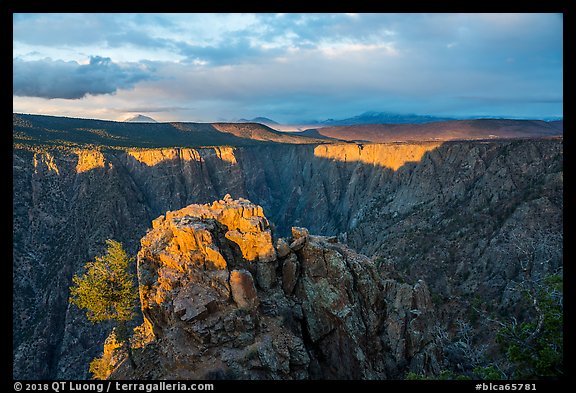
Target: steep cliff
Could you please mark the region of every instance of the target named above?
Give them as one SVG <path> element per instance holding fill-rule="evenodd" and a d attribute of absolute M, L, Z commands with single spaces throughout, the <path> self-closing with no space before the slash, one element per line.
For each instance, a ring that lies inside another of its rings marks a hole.
<path fill-rule="evenodd" d="M 100 354 L 109 326 L 92 327 L 78 310 L 67 305 L 68 289 L 72 275 L 79 272 L 84 263 L 103 251 L 105 238 L 121 240 L 134 255 L 152 220 L 169 210 L 176 210 L 193 203 L 209 203 L 227 193 L 256 202 L 266 212 L 273 236 L 289 236 L 291 226 L 302 226 L 319 235 L 339 235 L 339 239 L 375 259 L 381 273 L 414 284 L 422 277 L 431 287 L 432 297 L 441 309 L 440 317 L 448 325 L 453 318 L 465 314 L 477 293 L 480 301 L 500 307 L 514 302 L 512 284 L 520 278 L 514 241 L 533 242 L 546 238 L 547 249 L 556 251 L 552 259 L 539 252 L 533 272 L 540 274 L 562 266 L 561 250 L 563 191 L 562 168 L 563 146 L 561 140 L 526 140 L 517 141 L 342 145 L 278 145 L 184 149 L 75 150 L 21 147 L 13 150 L 13 197 L 14 211 L 13 286 L 14 378 L 88 378 L 87 361 Z"/>
<path fill-rule="evenodd" d="M 562 267 L 563 185 L 562 143 L 553 141 L 514 142 L 501 145 L 467 142 L 444 146 L 431 152 L 407 175 L 401 171 L 360 210 L 346 233 L 349 244 L 369 255 L 374 256 L 381 266 L 388 266 L 408 282 L 424 276 L 444 308 L 468 312 L 474 299 L 501 311 L 514 302 L 513 287 L 523 276 L 520 260 L 530 257 L 530 266 L 524 267 L 532 279 L 538 280 Z M 463 302 L 462 307 L 454 307 L 454 302 Z"/>
<path fill-rule="evenodd" d="M 439 352 L 432 333 L 434 317 L 426 284 L 422 281 L 413 286 L 382 278 L 371 260 L 338 243 L 335 237 L 312 236 L 304 228 L 292 228 L 292 237 L 279 239 L 275 248 L 268 222 L 261 207 L 244 199 L 234 200 L 227 195 L 224 199 L 205 205 L 191 205 L 153 220 L 152 228 L 142 240 L 138 258 L 138 272 L 142 311 L 155 336 L 136 356 L 138 367 L 134 370 L 126 361 L 113 373 L 112 378 L 198 379 L 220 377 L 239 379 L 376 379 L 401 377 L 408 369 L 423 374 L 438 369 L 436 357 Z"/>

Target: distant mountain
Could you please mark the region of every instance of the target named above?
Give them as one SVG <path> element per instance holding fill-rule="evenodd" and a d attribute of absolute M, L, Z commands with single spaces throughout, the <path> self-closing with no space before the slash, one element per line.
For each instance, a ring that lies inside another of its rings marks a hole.
<path fill-rule="evenodd" d="M 444 117 L 440 117 L 425 115 L 407 114 L 403 114 L 384 112 L 369 111 L 353 117 L 342 119 L 329 119 L 322 121 L 316 122 L 317 124 L 326 125 L 345 125 L 368 124 L 418 124 L 438 121 L 451 120 L 455 120 L 454 118 Z"/>
<path fill-rule="evenodd" d="M 138 114 L 123 121 L 127 122 L 144 123 L 156 123 L 158 122 L 154 119 L 150 117 Z"/>
<path fill-rule="evenodd" d="M 278 125 L 279 123 L 271 119 L 264 117 L 256 117 L 254 118 L 249 120 L 243 118 L 238 120 L 238 123 L 258 123 L 268 125 Z"/>
<path fill-rule="evenodd" d="M 555 120 L 553 121 L 549 121 L 548 124 L 549 124 L 553 127 L 563 131 L 563 120 Z"/>
<path fill-rule="evenodd" d="M 329 138 L 349 141 L 386 142 L 426 141 L 472 140 L 485 139 L 499 139 L 545 137 L 555 137 L 563 135 L 563 121 L 557 121 L 547 122 L 540 120 L 481 119 L 473 120 L 456 120 L 414 124 L 365 124 L 321 127 L 300 132 L 294 134 L 319 138 L 323 136 Z"/>
<path fill-rule="evenodd" d="M 264 143 L 309 144 L 326 142 L 321 139 L 281 132 L 262 124 L 251 123 L 247 124 L 231 123 L 197 123 L 183 122 L 165 123 L 123 122 L 38 115 L 17 114 L 13 113 L 13 139 L 14 143 L 30 145 L 64 145 L 72 147 L 83 147 L 90 145 L 113 147 L 141 147 L 145 148 L 168 147 L 240 146 L 258 145 Z"/>

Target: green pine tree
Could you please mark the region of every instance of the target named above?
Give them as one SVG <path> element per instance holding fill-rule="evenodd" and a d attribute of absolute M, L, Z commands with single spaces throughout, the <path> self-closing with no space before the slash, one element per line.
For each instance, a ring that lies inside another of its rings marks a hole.
<path fill-rule="evenodd" d="M 94 262 L 86 262 L 85 273 L 81 276 L 75 275 L 72 280 L 74 284 L 70 289 L 70 303 L 75 305 L 81 309 L 86 309 L 86 316 L 91 322 L 96 323 L 107 321 L 113 321 L 116 326 L 116 335 L 118 340 L 127 351 L 129 360 L 132 366 L 135 367 L 130 344 L 130 330 L 127 323 L 135 317 L 135 308 L 137 304 L 137 293 L 134 282 L 134 276 L 128 269 L 134 258 L 128 256 L 121 243 L 108 239 L 106 243 L 108 247 L 106 253 L 100 257 L 96 257 Z"/>

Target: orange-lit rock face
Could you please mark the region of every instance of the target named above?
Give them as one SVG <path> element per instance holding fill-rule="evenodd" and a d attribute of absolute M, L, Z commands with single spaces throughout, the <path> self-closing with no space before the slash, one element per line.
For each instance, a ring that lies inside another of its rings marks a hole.
<path fill-rule="evenodd" d="M 174 246 L 186 254 L 193 250 L 199 249 L 207 254 L 214 255 L 211 259 L 217 268 L 226 268 L 225 260 L 220 258 L 216 249 L 209 247 L 214 245 L 210 232 L 213 228 L 206 227 L 206 223 L 191 224 L 195 220 L 213 220 L 223 225 L 227 230 L 225 237 L 238 245 L 243 256 L 248 261 L 270 261 L 276 259 L 276 255 L 268 222 L 261 207 L 243 199 L 233 200 L 227 195 L 224 200 L 216 201 L 211 204 L 201 205 L 190 205 L 176 212 L 168 212 L 153 222 L 153 229 L 163 225 L 168 225 L 171 229 L 176 242 Z"/>
<path fill-rule="evenodd" d="M 242 252 L 244 258 L 249 261 L 253 261 L 258 260 L 264 262 L 268 262 L 276 259 L 276 254 L 272 244 L 272 237 L 270 232 L 265 232 L 253 233 L 247 232 L 243 233 L 237 230 L 235 230 L 226 232 L 226 238 L 237 244 Z"/>
<path fill-rule="evenodd" d="M 132 150 L 127 152 L 127 154 L 135 159 L 139 162 L 149 166 L 154 166 L 166 161 L 177 160 L 177 159 L 185 161 L 203 161 L 196 149 L 148 149 L 146 150 Z"/>
<path fill-rule="evenodd" d="M 176 160 L 187 161 L 196 161 L 201 162 L 203 159 L 200 153 L 197 149 L 189 148 L 173 148 L 171 149 L 141 149 L 128 151 L 127 154 L 139 162 L 151 167 L 164 162 Z M 231 147 L 215 147 L 212 148 L 219 159 L 233 165 L 237 164 L 235 153 L 235 148 Z"/>
<path fill-rule="evenodd" d="M 275 268 L 273 262 L 277 259 L 268 222 L 261 207 L 241 198 L 235 201 L 228 194 L 224 199 L 210 204 L 201 205 L 193 204 L 174 212 L 169 211 L 152 222 L 152 228 L 141 241 L 142 247 L 138 255 L 138 268 L 143 314 L 152 321 L 164 320 L 174 314 L 179 315 L 186 320 L 201 318 L 208 310 L 217 308 L 234 298 L 239 307 L 251 309 L 259 302 L 256 297 L 252 275 L 245 268 L 253 271 L 264 287 L 269 287 L 274 281 L 270 274 Z M 211 288 L 209 293 L 196 289 L 198 283 Z M 165 313 L 174 307 L 174 313 Z M 249 286 L 247 274 L 252 281 Z"/>
<path fill-rule="evenodd" d="M 344 162 L 361 162 L 367 164 L 380 166 L 389 168 L 396 171 L 401 167 L 408 162 L 419 162 L 425 153 L 434 149 L 442 144 L 431 142 L 429 143 L 406 143 L 384 144 L 367 144 L 363 145 L 351 144 L 341 144 L 319 145 L 314 150 L 314 156 Z"/>
<path fill-rule="evenodd" d="M 199 379 L 211 377 L 216 370 L 240 370 L 239 378 L 294 379 L 320 378 L 337 379 L 371 379 L 400 374 L 395 367 L 417 357 L 424 351 L 434 365 L 436 349 L 424 347 L 434 340 L 426 329 L 433 317 L 429 293 L 424 283 L 414 286 L 381 279 L 372 260 L 336 242 L 337 237 L 312 236 L 306 228 L 292 226 L 291 237 L 277 240 L 277 251 L 273 244 L 268 222 L 261 207 L 243 199 L 234 200 L 228 195 L 221 200 L 205 205 L 192 204 L 178 211 L 169 212 L 153 221 L 153 227 L 141 241 L 142 247 L 138 255 L 138 272 L 142 309 L 146 323 L 140 328 L 144 344 L 154 339 L 157 345 L 144 348 L 148 359 L 153 359 L 158 377 Z M 138 377 L 141 371 L 123 369 L 115 378 Z M 417 310 L 418 321 L 409 315 L 410 310 Z M 413 335 L 410 327 L 419 324 L 418 332 Z M 309 366 L 312 359 L 316 359 L 316 370 Z"/>
<path fill-rule="evenodd" d="M 94 150 L 82 150 L 78 152 L 78 161 L 76 167 L 76 172 L 79 173 L 85 172 L 93 169 L 100 168 L 104 168 L 105 164 L 105 159 L 103 155 L 100 151 Z"/>
<path fill-rule="evenodd" d="M 57 165 L 54 161 L 53 155 L 48 152 L 44 153 L 38 153 L 34 154 L 33 159 L 33 165 L 36 171 L 43 167 L 49 172 L 52 172 L 59 176 L 59 170 Z"/>
<path fill-rule="evenodd" d="M 225 161 L 233 165 L 237 164 L 237 162 L 235 154 L 235 149 L 232 147 L 214 147 L 215 151 L 218 157 L 219 158 L 223 161 Z"/>

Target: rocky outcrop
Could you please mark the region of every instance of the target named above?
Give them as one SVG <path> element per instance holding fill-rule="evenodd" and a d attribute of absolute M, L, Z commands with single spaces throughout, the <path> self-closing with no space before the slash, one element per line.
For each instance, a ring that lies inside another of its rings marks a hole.
<path fill-rule="evenodd" d="M 13 147 L 13 358 L 15 379 L 89 379 L 89 360 L 101 355 L 102 345 L 111 326 L 91 324 L 80 310 L 67 304 L 72 275 L 82 272 L 84 264 L 103 252 L 108 237 L 122 242 L 133 256 L 139 250 L 139 241 L 158 215 L 196 203 L 208 203 L 228 194 L 249 199 L 264 209 L 273 233 L 277 260 L 287 261 L 272 275 L 271 265 L 252 276 L 257 290 L 268 280 L 272 288 L 280 287 L 291 295 L 296 292 L 301 261 L 289 251 L 293 241 L 290 227 L 307 227 L 311 233 L 332 236 L 374 259 L 382 276 L 413 284 L 424 278 L 433 295 L 441 323 L 450 328 L 458 317 L 467 317 L 473 301 L 489 305 L 508 316 L 519 292 L 513 290 L 521 272 L 518 268 L 518 243 L 539 246 L 530 272 L 535 280 L 562 266 L 563 140 L 475 141 L 471 142 L 382 144 L 348 144 L 327 146 L 274 144 L 255 147 L 223 147 L 188 149 L 75 150 L 62 148 Z M 276 242 L 277 235 L 288 239 Z"/>
<path fill-rule="evenodd" d="M 236 201 L 227 196 L 223 200 L 204 205 L 190 205 L 178 211 L 169 212 L 153 221 L 153 227 L 142 240 L 138 258 L 138 275 L 143 316 L 152 327 L 155 337 L 136 358 L 145 367 L 133 369 L 126 361 L 113 373 L 112 378 L 141 378 L 196 379 L 211 378 L 254 379 L 367 379 L 400 378 L 409 370 L 424 374 L 437 370 L 439 352 L 429 328 L 434 320 L 430 298 L 425 282 L 412 286 L 381 278 L 372 261 L 337 242 L 335 237 L 312 236 L 305 228 L 293 227 L 291 238 L 279 239 L 274 247 L 268 222 L 261 207 L 241 198 Z M 154 358 L 157 363 L 152 370 L 147 366 Z"/>

